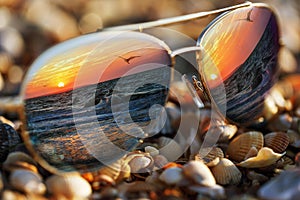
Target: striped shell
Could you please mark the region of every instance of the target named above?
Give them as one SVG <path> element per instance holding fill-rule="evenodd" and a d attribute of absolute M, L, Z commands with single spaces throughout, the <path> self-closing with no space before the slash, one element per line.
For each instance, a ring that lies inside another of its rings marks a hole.
<path fill-rule="evenodd" d="M 264 146 L 273 149 L 274 152 L 279 153 L 283 153 L 285 151 L 289 144 L 289 138 L 287 134 L 283 132 L 271 132 L 273 133 L 269 133 L 264 136 Z"/>
<path fill-rule="evenodd" d="M 228 147 L 227 152 L 226 152 L 230 159 L 235 161 L 239 162 L 243 161 L 245 157 L 248 153 L 251 148 L 254 147 L 259 150 L 260 149 L 263 147 L 263 139 L 264 141 L 263 134 L 260 132 L 254 131 L 250 131 L 239 135 L 236 137 L 230 142 Z"/>
<path fill-rule="evenodd" d="M 195 156 L 195 160 L 200 160 L 202 159 L 205 164 L 209 163 L 215 159 L 216 158 L 223 158 L 224 156 L 224 154 L 221 148 L 217 147 L 213 147 L 211 148 L 204 148 L 200 149 L 200 152 Z"/>
<path fill-rule="evenodd" d="M 241 180 L 242 175 L 239 169 L 235 166 L 233 162 L 228 159 L 224 158 L 221 158 L 218 164 L 212 168 L 211 169 L 212 172 L 215 178 L 217 183 L 223 185 L 229 185 L 227 184 L 234 185 L 238 185 Z"/>

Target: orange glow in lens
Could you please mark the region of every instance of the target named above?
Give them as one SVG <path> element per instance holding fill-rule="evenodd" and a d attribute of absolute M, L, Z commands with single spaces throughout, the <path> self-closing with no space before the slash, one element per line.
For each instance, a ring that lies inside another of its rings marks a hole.
<path fill-rule="evenodd" d="M 28 83 L 25 92 L 25 99 L 55 94 L 72 90 L 76 88 L 81 87 L 122 77 L 124 74 L 128 75 L 148 70 L 155 69 L 155 65 L 146 68 L 131 71 L 133 68 L 146 63 L 169 63 L 169 57 L 167 51 L 162 47 L 159 44 L 146 41 L 142 41 L 138 39 L 127 39 L 123 40 L 111 40 L 109 45 L 104 46 L 106 52 L 110 53 L 104 53 L 103 48 L 96 49 L 100 43 L 87 44 L 74 49 L 71 49 L 63 54 L 55 56 L 39 69 Z"/>
<path fill-rule="evenodd" d="M 200 42 L 208 56 L 204 60 L 204 72 L 206 81 L 210 88 L 214 88 L 220 84 L 220 81 L 224 81 L 234 73 L 238 69 L 241 64 L 243 64 L 253 51 L 265 30 L 269 20 L 271 13 L 269 10 L 257 7 L 248 7 L 246 8 L 242 8 L 224 15 L 209 28 L 202 37 Z"/>

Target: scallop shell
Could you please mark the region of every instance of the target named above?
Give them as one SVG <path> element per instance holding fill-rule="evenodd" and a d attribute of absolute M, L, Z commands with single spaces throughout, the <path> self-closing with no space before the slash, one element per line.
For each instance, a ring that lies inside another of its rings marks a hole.
<path fill-rule="evenodd" d="M 258 150 L 262 148 L 263 144 L 263 134 L 260 132 L 254 131 L 250 131 L 241 134 L 236 137 L 230 142 L 228 147 L 227 152 L 226 152 L 230 159 L 238 162 L 243 161 L 245 157 L 251 148 L 252 147 L 256 147 Z"/>
<path fill-rule="evenodd" d="M 216 181 L 209 168 L 201 161 L 191 161 L 189 162 L 183 166 L 183 173 L 190 179 L 194 181 L 194 182 L 203 186 L 212 186 L 216 185 Z"/>
<path fill-rule="evenodd" d="M 217 183 L 223 185 L 228 185 L 228 184 L 232 185 L 236 185 L 240 183 L 242 175 L 239 169 L 235 166 L 233 162 L 225 158 L 221 158 L 218 164 L 215 166 L 211 168 L 212 174 L 213 174 L 215 178 Z"/>
<path fill-rule="evenodd" d="M 267 147 L 271 148 L 274 152 L 279 153 L 281 153 L 285 151 L 289 144 L 289 138 L 287 134 L 283 132 L 271 132 L 273 133 L 269 133 L 264 136 L 264 146 Z"/>
<path fill-rule="evenodd" d="M 212 161 L 216 158 L 223 158 L 224 156 L 224 154 L 221 148 L 215 146 L 211 148 L 204 148 L 200 149 L 200 151 L 195 157 L 196 160 L 200 160 L 202 159 L 205 164 L 206 164 Z"/>
<path fill-rule="evenodd" d="M 159 179 L 169 185 L 174 185 L 180 182 L 183 178 L 183 172 L 182 168 L 176 167 L 171 167 L 173 168 L 169 168 L 163 171 L 161 175 L 160 174 Z"/>
<path fill-rule="evenodd" d="M 7 157 L 10 152 L 11 149 L 17 145 L 22 143 L 19 135 L 10 125 L 3 123 L 0 120 L 0 162 L 3 162 Z"/>
<path fill-rule="evenodd" d="M 237 164 L 239 166 L 247 168 L 255 168 L 266 167 L 275 163 L 276 163 L 276 161 L 284 155 L 284 153 L 282 154 L 276 153 L 271 149 L 267 147 L 264 147 L 260 149 L 256 157 L 253 157 L 249 158 L 246 160 Z"/>
<path fill-rule="evenodd" d="M 28 170 L 16 170 L 12 172 L 9 178 L 10 184 L 16 189 L 22 192 L 28 193 L 31 194 L 31 193 L 38 194 L 44 194 L 46 191 L 46 187 L 42 181 L 42 177 L 38 174 Z"/>
<path fill-rule="evenodd" d="M 86 198 L 91 195 L 92 191 L 90 184 L 83 178 L 81 177 L 79 173 L 64 173 L 66 174 L 57 175 L 53 175 L 46 180 L 47 189 L 54 197 L 58 199 L 62 198 L 69 199 L 73 199 L 77 198 L 78 199 L 82 199 Z"/>

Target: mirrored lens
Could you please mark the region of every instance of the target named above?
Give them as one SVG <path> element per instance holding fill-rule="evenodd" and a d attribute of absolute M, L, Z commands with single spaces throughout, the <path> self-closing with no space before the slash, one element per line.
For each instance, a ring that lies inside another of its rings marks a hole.
<path fill-rule="evenodd" d="M 211 23 L 201 35 L 198 40 L 198 45 L 202 46 L 204 50 L 199 61 L 200 71 L 212 101 L 220 108 L 226 107 L 226 117 L 231 121 L 242 124 L 247 124 L 248 122 L 257 118 L 261 115 L 264 98 L 267 92 L 273 84 L 277 70 L 277 55 L 279 48 L 279 35 L 278 26 L 275 15 L 269 8 L 261 6 L 253 6 L 242 8 L 223 14 Z M 220 93 L 218 88 L 223 86 L 224 83 L 226 94 Z"/>
<path fill-rule="evenodd" d="M 49 164 L 61 170 L 70 171 L 75 169 L 84 171 L 98 168 L 119 158 L 137 145 L 140 138 L 146 137 L 155 125 L 155 120 L 160 120 L 162 109 L 167 97 L 171 73 L 171 62 L 167 46 L 159 40 L 146 34 L 134 32 L 106 32 L 87 35 L 66 42 L 52 48 L 42 55 L 34 63 L 25 80 L 26 85 L 23 89 L 27 127 L 31 146 L 36 153 Z"/>

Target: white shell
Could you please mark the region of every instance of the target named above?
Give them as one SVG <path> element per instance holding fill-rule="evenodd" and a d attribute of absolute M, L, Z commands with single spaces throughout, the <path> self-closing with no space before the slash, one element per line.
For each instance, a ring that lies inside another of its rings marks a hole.
<path fill-rule="evenodd" d="M 77 173 L 65 173 L 67 174 L 59 175 L 53 175 L 46 180 L 46 184 L 49 191 L 52 195 L 58 198 L 64 197 L 65 198 L 70 199 L 79 198 L 77 199 L 82 199 L 86 198 L 91 195 L 92 191 L 90 184 L 83 178 Z"/>
<path fill-rule="evenodd" d="M 10 184 L 15 188 L 20 191 L 30 194 L 32 193 L 35 194 L 41 194 L 45 193 L 46 189 L 46 187 L 42 181 L 42 177 L 39 175 L 31 171 L 27 170 L 16 170 L 12 172 L 9 178 Z"/>
<path fill-rule="evenodd" d="M 239 166 L 247 168 L 256 168 L 265 167 L 273 164 L 276 163 L 277 160 L 285 154 L 285 153 L 282 154 L 276 153 L 271 149 L 267 147 L 262 147 L 258 152 L 257 156 L 255 157 L 248 158 L 248 159 L 237 164 Z"/>
<path fill-rule="evenodd" d="M 169 168 L 163 171 L 161 175 L 160 174 L 159 179 L 169 185 L 173 185 L 179 183 L 183 178 L 183 176 L 182 169 L 178 167 L 172 167 L 170 168 Z"/>
<path fill-rule="evenodd" d="M 190 161 L 190 162 L 184 165 L 183 168 L 183 172 L 185 175 L 196 183 L 205 186 L 212 186 L 216 185 L 216 183 L 215 179 L 210 170 L 202 161 Z"/>

